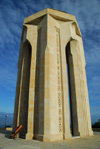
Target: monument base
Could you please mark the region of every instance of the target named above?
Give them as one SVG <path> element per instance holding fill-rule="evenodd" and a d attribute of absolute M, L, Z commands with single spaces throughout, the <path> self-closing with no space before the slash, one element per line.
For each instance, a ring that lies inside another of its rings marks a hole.
<path fill-rule="evenodd" d="M 64 140 L 64 138 L 62 134 L 58 134 L 50 135 L 44 135 L 36 134 L 38 135 L 34 135 L 34 139 L 41 141 L 47 142 L 51 142 L 56 141 Z M 70 139 L 71 137 L 71 135 L 67 136 L 66 135 L 65 139 Z"/>
<path fill-rule="evenodd" d="M 25 138 L 27 139 L 25 140 L 33 140 L 33 137 L 34 135 L 30 133 L 27 133 Z"/>
<path fill-rule="evenodd" d="M 89 134 L 87 135 L 92 136 L 93 136 L 93 131 L 91 130 L 89 130 Z"/>

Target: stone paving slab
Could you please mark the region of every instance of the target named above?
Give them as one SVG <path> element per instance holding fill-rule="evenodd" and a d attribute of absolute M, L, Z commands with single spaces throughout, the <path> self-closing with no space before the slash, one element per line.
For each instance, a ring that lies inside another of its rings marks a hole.
<path fill-rule="evenodd" d="M 6 133 L 6 135 L 5 137 L 5 133 L 1 132 L 3 133 L 0 133 L 0 149 L 100 149 L 100 132 L 96 132 L 94 136 L 91 137 L 79 138 L 72 139 L 59 142 L 44 142 L 33 140 L 29 141 L 24 139 L 16 138 L 18 139 L 9 139 Z"/>

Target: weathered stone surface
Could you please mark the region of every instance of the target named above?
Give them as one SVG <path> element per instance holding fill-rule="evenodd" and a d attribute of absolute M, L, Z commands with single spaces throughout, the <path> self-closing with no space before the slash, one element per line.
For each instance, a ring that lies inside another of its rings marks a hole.
<path fill-rule="evenodd" d="M 22 36 L 21 41 L 21 45 L 19 57 L 18 70 L 18 77 L 17 82 L 15 103 L 14 122 L 13 128 L 21 124 L 23 125 L 23 129 L 17 137 L 23 137 L 27 139 L 35 139 L 45 141 L 53 141 L 62 140 L 66 139 L 71 138 L 72 135 L 77 136 L 88 136 L 93 134 L 91 127 L 91 122 L 89 104 L 87 84 L 86 78 L 85 67 L 86 63 L 85 60 L 81 34 L 75 18 L 75 17 L 69 14 L 59 11 L 48 8 L 29 17 L 24 20 Z M 70 128 L 70 120 L 71 122 L 71 131 Z"/>
<path fill-rule="evenodd" d="M 15 139 L 15 140 L 7 138 L 6 136 L 9 136 L 8 132 L 7 132 L 5 137 L 5 129 L 3 133 L 0 129 L 0 149 L 14 149 L 12 148 L 17 149 L 52 149 L 50 148 L 55 149 L 100 149 L 100 132 L 96 132 L 95 131 L 94 136 L 81 138 L 77 137 L 72 137 L 74 138 L 55 142 L 43 142 L 36 140 L 26 140 L 18 138 Z"/>

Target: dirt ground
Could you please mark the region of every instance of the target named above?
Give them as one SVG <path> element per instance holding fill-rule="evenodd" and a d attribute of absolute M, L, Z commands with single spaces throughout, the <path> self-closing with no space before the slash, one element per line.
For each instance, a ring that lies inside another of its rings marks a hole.
<path fill-rule="evenodd" d="M 0 131 L 0 149 L 100 149 L 100 132 L 96 132 L 95 131 L 94 136 L 82 138 L 75 138 L 68 140 L 67 140 L 56 142 L 51 143 L 38 141 L 34 140 L 30 141 L 23 139 L 19 138 L 15 139 L 9 139 L 8 136 L 8 132 L 4 130 Z"/>

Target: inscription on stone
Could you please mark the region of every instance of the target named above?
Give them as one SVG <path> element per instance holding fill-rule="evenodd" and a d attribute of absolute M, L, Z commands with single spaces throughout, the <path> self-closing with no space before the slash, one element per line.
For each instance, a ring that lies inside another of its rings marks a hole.
<path fill-rule="evenodd" d="M 59 115 L 59 131 L 61 134 L 62 131 L 62 126 L 63 128 L 62 124 L 63 126 L 62 119 L 62 95 L 61 82 L 61 67 L 60 54 L 60 46 L 59 42 L 60 44 L 59 37 L 59 31 L 60 30 L 56 29 L 56 38 L 57 52 L 57 69 L 58 83 L 58 101 Z"/>

